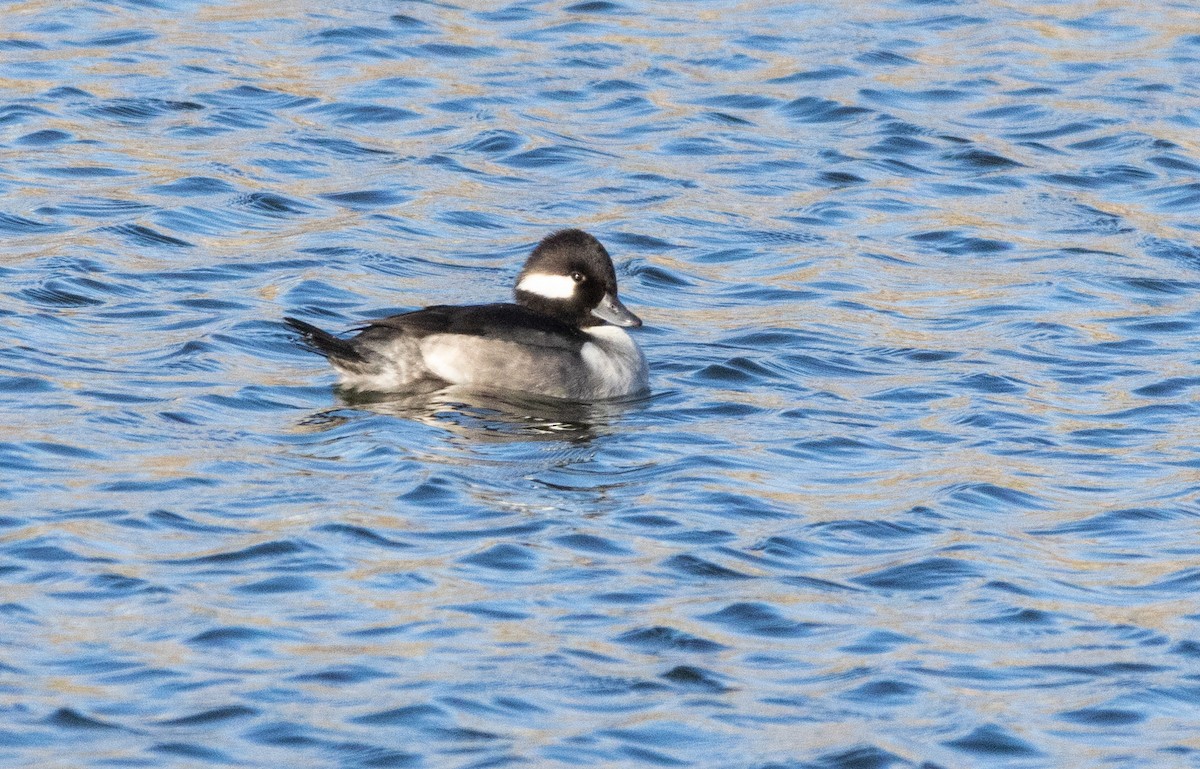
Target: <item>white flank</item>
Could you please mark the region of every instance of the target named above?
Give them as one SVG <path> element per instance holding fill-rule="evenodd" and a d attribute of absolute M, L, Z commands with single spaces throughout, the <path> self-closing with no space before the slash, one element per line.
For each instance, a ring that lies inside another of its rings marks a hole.
<path fill-rule="evenodd" d="M 570 276 L 541 273 L 532 273 L 522 278 L 516 287 L 518 291 L 523 291 L 552 299 L 568 299 L 574 296 L 576 283 Z"/>
<path fill-rule="evenodd" d="M 471 364 L 472 356 L 478 356 L 481 351 L 486 352 L 486 341 L 482 350 L 480 340 L 470 337 L 462 337 L 456 338 L 450 335 L 434 334 L 424 339 L 421 345 L 421 351 L 425 365 L 433 375 L 453 384 L 465 384 L 471 381 Z"/>

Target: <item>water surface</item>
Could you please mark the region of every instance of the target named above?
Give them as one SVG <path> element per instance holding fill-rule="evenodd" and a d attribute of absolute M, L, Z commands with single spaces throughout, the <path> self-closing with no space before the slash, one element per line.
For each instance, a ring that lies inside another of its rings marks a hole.
<path fill-rule="evenodd" d="M 0 6 L 0 764 L 11 766 L 791 767 L 1200 766 L 1199 411 L 1200 167 L 1200 15 L 1191 4 L 1002 3 L 534 2 L 476 8 L 441 3 L 29 2 Z M 563 407 L 463 394 L 360 400 L 339 397 L 327 365 L 299 347 L 279 320 L 286 313 L 340 331 L 382 314 L 431 304 L 503 300 L 531 244 L 564 225 L 588 228 L 614 253 L 625 302 L 647 322 L 637 335 L 652 363 L 653 397 L 637 403 Z"/>

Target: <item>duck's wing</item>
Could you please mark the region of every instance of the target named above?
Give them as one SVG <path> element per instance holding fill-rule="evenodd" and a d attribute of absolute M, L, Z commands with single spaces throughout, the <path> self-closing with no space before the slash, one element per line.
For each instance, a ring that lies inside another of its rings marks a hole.
<path fill-rule="evenodd" d="M 583 332 L 556 319 L 534 312 L 514 303 L 463 306 L 440 305 L 377 320 L 367 325 L 355 341 L 382 340 L 397 334 L 417 338 L 441 334 L 460 335 L 539 347 L 578 351 L 587 339 Z"/>

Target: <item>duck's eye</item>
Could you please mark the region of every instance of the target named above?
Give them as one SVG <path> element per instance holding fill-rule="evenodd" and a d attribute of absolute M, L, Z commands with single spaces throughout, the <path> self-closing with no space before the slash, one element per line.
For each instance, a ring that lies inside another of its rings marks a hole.
<path fill-rule="evenodd" d="M 581 283 L 585 280 L 585 276 L 581 273 L 576 271 L 571 273 L 570 278 L 576 283 Z"/>

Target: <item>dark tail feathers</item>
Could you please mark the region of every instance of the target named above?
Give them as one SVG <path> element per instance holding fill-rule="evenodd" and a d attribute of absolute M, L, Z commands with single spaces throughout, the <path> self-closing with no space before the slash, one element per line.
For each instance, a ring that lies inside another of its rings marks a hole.
<path fill-rule="evenodd" d="M 285 317 L 284 322 L 301 334 L 305 342 L 317 352 L 331 359 L 350 362 L 365 362 L 365 358 L 357 351 L 352 343 L 334 336 L 319 328 L 303 321 L 290 317 Z"/>

